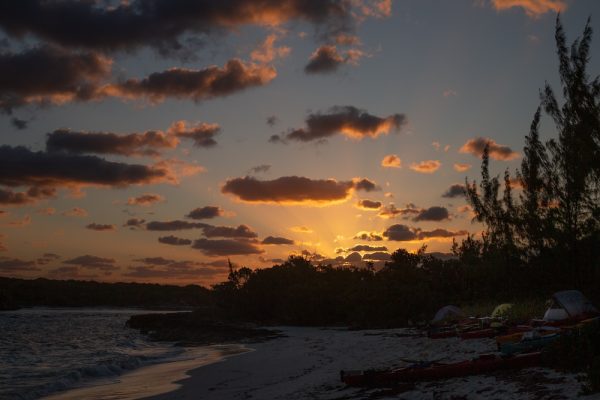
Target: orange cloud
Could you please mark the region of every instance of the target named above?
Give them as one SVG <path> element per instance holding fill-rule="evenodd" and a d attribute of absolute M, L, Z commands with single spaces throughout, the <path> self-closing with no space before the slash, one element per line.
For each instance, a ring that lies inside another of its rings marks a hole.
<path fill-rule="evenodd" d="M 253 61 L 264 64 L 270 63 L 276 60 L 274 59 L 287 57 L 291 51 L 291 47 L 284 46 L 276 47 L 275 43 L 279 38 L 277 34 L 269 34 L 266 38 L 261 44 L 260 46 L 251 52 L 250 57 Z"/>
<path fill-rule="evenodd" d="M 267 203 L 285 205 L 306 205 L 325 206 L 343 202 L 350 198 L 354 190 L 372 191 L 377 189 L 376 184 L 366 179 L 355 178 L 351 181 L 338 181 L 334 179 L 322 179 L 314 180 L 306 177 L 292 176 L 281 177 L 273 180 L 262 181 L 250 176 L 226 180 L 221 189 L 221 193 L 234 195 L 240 201 L 252 203 Z"/>
<path fill-rule="evenodd" d="M 468 153 L 480 158 L 482 157 L 485 147 L 488 146 L 489 152 L 489 157 L 495 160 L 509 161 L 519 157 L 520 155 L 509 147 L 505 145 L 501 145 L 497 143 L 492 139 L 488 138 L 478 137 L 467 141 L 459 150 L 460 153 Z"/>
<path fill-rule="evenodd" d="M 536 18 L 548 12 L 555 12 L 557 13 L 563 11 L 568 7 L 564 0 L 492 0 L 492 6 L 498 11 L 502 11 L 516 7 L 522 8 L 529 17 Z"/>
<path fill-rule="evenodd" d="M 438 170 L 441 166 L 441 162 L 438 160 L 425 160 L 427 161 L 422 161 L 418 163 L 412 163 L 409 168 L 414 171 L 421 173 L 431 174 Z"/>
<path fill-rule="evenodd" d="M 454 169 L 458 172 L 463 172 L 469 170 L 472 166 L 471 164 L 465 163 L 455 163 L 453 166 Z"/>
<path fill-rule="evenodd" d="M 389 154 L 391 155 L 386 155 L 382 160 L 380 165 L 386 168 L 400 168 L 402 167 L 402 163 L 400 158 L 395 154 Z"/>
<path fill-rule="evenodd" d="M 146 193 L 136 197 L 130 197 L 127 202 L 127 205 L 140 206 L 150 206 L 155 203 L 160 202 L 164 202 L 165 198 L 158 194 Z"/>

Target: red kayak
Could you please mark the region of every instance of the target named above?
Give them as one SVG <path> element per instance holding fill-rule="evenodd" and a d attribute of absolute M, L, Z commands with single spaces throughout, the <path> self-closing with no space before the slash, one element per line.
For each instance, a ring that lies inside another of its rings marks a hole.
<path fill-rule="evenodd" d="M 493 338 L 497 336 L 503 335 L 507 335 L 524 332 L 531 330 L 532 328 L 531 326 L 523 325 L 517 325 L 519 326 L 496 328 L 490 328 L 475 330 L 464 332 L 460 334 L 461 339 L 464 340 L 483 338 Z"/>
<path fill-rule="evenodd" d="M 392 387 L 402 384 L 423 381 L 440 380 L 488 373 L 499 370 L 528 368 L 541 365 L 541 352 L 534 352 L 507 357 L 493 354 L 482 355 L 476 359 L 454 363 L 446 364 L 431 363 L 390 370 L 348 371 L 341 371 L 341 381 L 350 386 L 369 387 Z"/>

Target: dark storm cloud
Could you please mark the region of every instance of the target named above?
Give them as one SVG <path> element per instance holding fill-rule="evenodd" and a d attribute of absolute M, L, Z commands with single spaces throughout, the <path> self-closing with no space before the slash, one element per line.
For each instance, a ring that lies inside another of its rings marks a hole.
<path fill-rule="evenodd" d="M 382 207 L 382 203 L 378 201 L 374 201 L 366 199 L 363 200 L 359 200 L 357 204 L 358 207 L 363 209 L 372 210 L 376 210 Z"/>
<path fill-rule="evenodd" d="M 308 74 L 327 73 L 331 73 L 336 71 L 340 66 L 346 62 L 344 57 L 339 54 L 335 46 L 329 45 L 324 45 L 320 47 L 312 54 L 308 63 L 303 70 Z"/>
<path fill-rule="evenodd" d="M 489 157 L 496 160 L 501 160 L 508 161 L 519 157 L 519 153 L 513 151 L 510 147 L 496 143 L 493 139 L 478 137 L 467 141 L 460 149 L 460 153 L 468 153 L 481 158 L 483 154 L 484 150 L 487 144 L 489 151 Z"/>
<path fill-rule="evenodd" d="M 207 224 L 201 223 L 196 223 L 180 220 L 173 220 L 171 221 L 151 221 L 146 224 L 146 229 L 150 231 L 173 231 L 195 229 L 200 229 L 208 226 Z"/>
<path fill-rule="evenodd" d="M 90 230 L 101 231 L 112 231 L 116 230 L 116 226 L 111 224 L 105 224 L 91 223 L 85 226 L 85 227 Z"/>
<path fill-rule="evenodd" d="M 252 231 L 250 227 L 242 224 L 236 227 L 222 226 L 212 226 L 208 225 L 202 228 L 204 236 L 211 238 L 215 237 L 234 238 L 255 238 L 259 235 L 257 233 Z"/>
<path fill-rule="evenodd" d="M 95 97 L 98 82 L 110 73 L 111 61 L 97 54 L 91 53 L 70 53 L 57 47 L 41 46 L 18 53 L 0 52 L 0 109 L 10 113 L 14 108 L 30 104 L 46 104 L 61 103 L 74 100 L 89 100 Z M 2 2 L 0 9 L 7 5 Z"/>
<path fill-rule="evenodd" d="M 122 135 L 110 132 L 85 132 L 71 131 L 67 129 L 59 129 L 47 134 L 46 146 L 47 152 L 59 152 L 61 151 L 76 154 L 86 153 L 99 154 L 112 154 L 128 156 L 135 155 L 155 156 L 159 154 L 159 150 L 175 148 L 178 143 L 177 139 L 160 131 L 149 131 L 142 133 L 133 133 Z"/>
<path fill-rule="evenodd" d="M 0 25 L 7 34 L 21 39 L 29 34 L 70 47 L 96 49 L 105 51 L 128 50 L 147 45 L 163 51 L 180 49 L 186 45 L 180 40 L 185 34 L 196 33 L 206 35 L 225 30 L 234 30 L 238 27 L 250 24 L 266 26 L 280 25 L 291 20 L 303 20 L 315 24 L 326 32 L 336 33 L 347 29 L 351 22 L 353 12 L 350 2 L 342 0 L 264 0 L 258 1 L 236 0 L 222 1 L 200 0 L 136 0 L 124 2 L 106 2 L 65 0 L 59 1 L 29 0 L 0 2 Z"/>
<path fill-rule="evenodd" d="M 221 127 L 217 124 L 200 123 L 195 125 L 190 125 L 185 121 L 177 121 L 170 126 L 168 133 L 176 137 L 191 139 L 196 147 L 202 147 L 207 148 L 216 146 L 218 142 L 213 138 L 221 132 Z"/>
<path fill-rule="evenodd" d="M 182 238 L 181 238 L 171 235 L 167 236 L 157 238 L 159 242 L 164 244 L 180 246 L 187 245 L 191 245 L 192 241 L 188 239 Z"/>
<path fill-rule="evenodd" d="M 347 256 L 343 260 L 350 263 L 354 263 L 362 261 L 362 257 L 359 253 L 355 252 L 352 252 L 354 253 L 351 253 Z"/>
<path fill-rule="evenodd" d="M 419 209 L 413 204 L 407 204 L 405 208 L 397 208 L 394 204 L 390 204 L 390 205 L 383 208 L 378 214 L 379 217 L 384 218 L 390 219 L 399 216 L 403 217 L 404 219 L 408 219 L 412 215 L 417 215 L 423 211 Z"/>
<path fill-rule="evenodd" d="M 129 79 L 119 83 L 104 86 L 101 94 L 128 99 L 146 99 L 153 103 L 161 102 L 167 98 L 186 99 L 197 101 L 217 97 L 226 96 L 254 86 L 264 86 L 276 77 L 277 73 L 273 67 L 246 63 L 238 59 L 233 59 L 228 61 L 224 67 L 212 66 L 199 70 L 175 68 L 160 72 L 156 72 L 143 79 Z"/>
<path fill-rule="evenodd" d="M 249 202 L 264 203 L 295 204 L 316 202 L 321 204 L 345 200 L 351 195 L 351 192 L 355 185 L 353 181 L 337 181 L 333 179 L 321 180 L 314 180 L 306 177 L 292 176 L 282 177 L 272 180 L 266 180 L 262 181 L 252 177 L 247 176 L 243 178 L 236 178 L 226 181 L 221 190 L 224 194 L 231 194 L 243 201 Z"/>
<path fill-rule="evenodd" d="M 267 117 L 266 123 L 271 127 L 275 126 L 279 121 L 279 119 L 275 116 L 271 116 Z"/>
<path fill-rule="evenodd" d="M 412 220 L 416 221 L 441 221 L 450 218 L 448 210 L 444 207 L 434 206 L 427 209 L 421 210 L 419 214 Z"/>
<path fill-rule="evenodd" d="M 442 195 L 442 197 L 447 198 L 452 198 L 463 197 L 467 194 L 466 193 L 465 185 L 459 184 L 452 184 Z"/>
<path fill-rule="evenodd" d="M 133 164 L 128 164 L 108 161 L 95 156 L 87 156 L 55 153 L 35 152 L 23 147 L 11 147 L 3 144 L 0 148 L 0 185 L 15 186 L 38 186 L 43 185 L 55 187 L 60 186 L 95 185 L 122 187 L 134 184 L 146 184 L 167 181 L 169 172 L 165 169 Z"/>
<path fill-rule="evenodd" d="M 200 207 L 193 210 L 189 212 L 186 216 L 188 218 L 198 220 L 206 219 L 210 219 L 224 215 L 224 210 L 218 206 L 203 206 L 205 207 Z"/>
<path fill-rule="evenodd" d="M 29 261 L 16 258 L 0 257 L 0 272 L 12 272 L 33 271 L 37 271 L 40 269 L 35 266 L 37 262 L 33 261 Z"/>
<path fill-rule="evenodd" d="M 75 258 L 63 261 L 64 264 L 80 266 L 81 267 L 93 269 L 98 269 L 104 271 L 110 271 L 118 269 L 118 267 L 114 265 L 116 262 L 116 260 L 111 258 L 106 258 L 90 255 L 84 255 Z"/>
<path fill-rule="evenodd" d="M 402 114 L 395 114 L 385 117 L 379 117 L 368 113 L 367 111 L 359 109 L 353 106 L 334 106 L 326 113 L 314 113 L 307 115 L 305 128 L 296 129 L 281 135 L 273 135 L 269 141 L 285 143 L 289 141 L 296 141 L 305 142 L 322 140 L 333 136 L 339 134 L 356 139 L 362 139 L 366 137 L 375 138 L 382 134 L 387 134 L 393 131 L 399 131 L 406 121 L 406 117 Z"/>
<path fill-rule="evenodd" d="M 267 236 L 261 243 L 265 245 L 293 245 L 294 241 L 293 240 L 282 237 Z"/>
<path fill-rule="evenodd" d="M 208 256 L 224 256 L 243 255 L 260 254 L 264 253 L 264 250 L 260 249 L 255 241 L 243 240 L 221 239 L 215 240 L 200 238 L 202 239 L 195 240 L 192 247 L 199 250 L 204 254 Z"/>

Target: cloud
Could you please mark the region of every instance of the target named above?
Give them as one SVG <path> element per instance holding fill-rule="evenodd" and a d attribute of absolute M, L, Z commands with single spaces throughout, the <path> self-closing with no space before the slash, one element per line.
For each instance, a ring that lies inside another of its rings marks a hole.
<path fill-rule="evenodd" d="M 368 113 L 367 111 L 359 109 L 353 106 L 335 106 L 329 109 L 327 113 L 314 113 L 307 115 L 305 128 L 296 129 L 284 134 L 272 136 L 269 141 L 285 143 L 292 141 L 306 142 L 323 140 L 335 135 L 340 134 L 350 138 L 360 140 L 366 137 L 375 138 L 383 134 L 388 134 L 393 131 L 399 131 L 406 122 L 406 117 L 402 114 L 395 114 L 384 117 L 379 117 Z"/>
<path fill-rule="evenodd" d="M 429 231 L 424 231 L 418 228 L 400 224 L 396 224 L 389 227 L 383 232 L 383 236 L 392 241 L 406 241 L 423 240 L 441 238 L 447 238 L 467 235 L 469 232 L 462 230 L 453 232 L 448 230 L 439 228 Z"/>
<path fill-rule="evenodd" d="M 141 259 L 133 260 L 144 265 L 132 266 L 123 275 L 128 277 L 151 278 L 188 278 L 211 276 L 222 274 L 226 274 L 228 271 L 225 264 L 219 262 L 205 263 L 187 260 L 178 260 L 166 259 L 162 257 L 149 257 Z"/>
<path fill-rule="evenodd" d="M 365 199 L 363 200 L 359 200 L 357 203 L 357 207 L 366 210 L 377 210 L 382 207 L 382 203 L 378 201 L 374 201 L 366 199 Z"/>
<path fill-rule="evenodd" d="M 268 172 L 271 168 L 271 165 L 263 164 L 252 167 L 251 169 L 250 167 L 249 174 L 255 174 L 264 173 Z"/>
<path fill-rule="evenodd" d="M 356 245 L 352 247 L 347 249 L 341 249 L 342 252 L 360 252 L 379 251 L 388 251 L 387 247 L 383 246 L 358 245 Z"/>
<path fill-rule="evenodd" d="M 0 205 L 12 205 L 17 206 L 35 203 L 36 201 L 46 199 L 55 196 L 55 190 L 51 188 L 34 186 L 25 192 L 15 192 L 11 190 L 0 188 Z"/>
<path fill-rule="evenodd" d="M 72 209 L 62 212 L 63 217 L 64 216 L 73 217 L 84 217 L 88 216 L 88 212 L 84 209 L 79 207 L 73 207 Z"/>
<path fill-rule="evenodd" d="M 105 224 L 91 223 L 87 225 L 86 224 L 86 229 L 88 229 L 98 231 L 114 231 L 116 230 L 116 226 L 112 224 Z"/>
<path fill-rule="evenodd" d="M 162 195 L 150 193 L 146 193 L 136 197 L 130 197 L 127 201 L 127 205 L 136 206 L 150 206 L 158 202 L 162 202 L 166 200 Z"/>
<path fill-rule="evenodd" d="M 22 219 L 12 220 L 14 221 L 9 221 L 6 225 L 10 227 L 17 228 L 21 228 L 30 225 L 32 220 L 30 216 L 29 215 L 25 215 Z"/>
<path fill-rule="evenodd" d="M 119 83 L 107 85 L 102 88 L 102 94 L 109 96 L 132 100 L 145 99 L 154 104 L 162 102 L 167 98 L 186 99 L 198 102 L 207 99 L 226 96 L 255 86 L 264 86 L 276 77 L 277 73 L 273 67 L 248 63 L 238 59 L 231 59 L 223 67 L 213 66 L 198 70 L 179 68 L 172 68 L 165 71 L 152 73 L 147 77 L 140 79 L 132 78 Z"/>
<path fill-rule="evenodd" d="M 466 189 L 465 185 L 461 184 L 452 184 L 442 195 L 442 197 L 447 198 L 451 198 L 464 197 L 466 194 Z"/>
<path fill-rule="evenodd" d="M 293 240 L 282 237 L 278 237 L 268 236 L 261 242 L 261 244 L 266 245 L 293 245 L 295 242 Z"/>
<path fill-rule="evenodd" d="M 427 209 L 421 210 L 417 216 L 412 220 L 417 221 L 440 221 L 445 220 L 450 218 L 448 211 L 445 207 L 434 206 Z"/>
<path fill-rule="evenodd" d="M 458 172 L 464 172 L 468 170 L 472 167 L 472 165 L 467 163 L 455 163 L 453 166 L 454 169 Z"/>
<path fill-rule="evenodd" d="M 366 254 L 363 256 L 363 260 L 380 261 L 389 261 L 391 258 L 391 254 L 384 252 L 379 251 L 379 252 L 370 253 Z"/>
<path fill-rule="evenodd" d="M 55 262 L 61 258 L 61 256 L 57 254 L 53 253 L 44 253 L 41 257 L 36 260 L 37 265 L 46 265 L 50 263 Z"/>
<path fill-rule="evenodd" d="M 28 128 L 29 121 L 13 117 L 10 121 L 12 126 L 19 130 L 24 130 Z"/>
<path fill-rule="evenodd" d="M 136 155 L 151 156 L 156 156 L 160 154 L 158 150 L 165 149 L 172 149 L 177 147 L 178 141 L 174 136 L 167 135 L 159 131 L 147 131 L 143 133 L 133 133 L 122 135 L 110 132 L 81 132 L 71 131 L 67 129 L 59 129 L 47 134 L 46 148 L 48 152 L 66 152 L 76 154 L 88 153 L 95 154 L 112 154 L 128 156 Z"/>
<path fill-rule="evenodd" d="M 109 75 L 111 68 L 112 61 L 96 53 L 72 53 L 57 47 L 47 46 L 40 46 L 24 50 L 20 53 L 0 52 L 0 76 L 11 78 L 0 80 L 0 110 L 10 113 L 15 108 L 31 104 L 41 105 L 50 104 L 59 104 L 76 100 L 90 100 L 96 97 L 96 88 L 100 81 Z M 0 26 L 6 14 L 0 9 Z M 21 12 L 26 11 L 20 7 Z"/>
<path fill-rule="evenodd" d="M 189 212 L 186 216 L 186 218 L 190 218 L 195 220 L 210 219 L 221 216 L 225 214 L 224 210 L 218 206 L 203 206 L 205 207 L 200 207 L 193 210 Z"/>
<path fill-rule="evenodd" d="M 357 233 L 354 237 L 354 239 L 356 239 L 366 241 L 382 241 L 383 239 L 382 235 L 376 232 L 372 232 L 362 231 Z"/>
<path fill-rule="evenodd" d="M 563 0 L 491 0 L 492 6 L 498 11 L 503 11 L 512 8 L 517 7 L 521 8 L 525 11 L 526 15 L 533 18 L 537 18 L 546 13 L 551 12 L 557 13 L 566 10 L 568 4 Z"/>
<path fill-rule="evenodd" d="M 35 261 L 28 261 L 16 258 L 0 257 L 0 272 L 9 272 L 13 273 L 16 272 L 35 271 L 39 271 L 39 268 L 36 267 Z"/>
<path fill-rule="evenodd" d="M 198 123 L 194 125 L 182 120 L 173 123 L 167 132 L 175 137 L 193 139 L 194 146 L 207 148 L 216 146 L 218 142 L 213 138 L 220 133 L 221 129 L 218 124 Z"/>
<path fill-rule="evenodd" d="M 269 116 L 266 121 L 267 125 L 271 126 L 269 127 L 274 127 L 279 121 L 279 119 L 275 116 Z"/>
<path fill-rule="evenodd" d="M 167 236 L 157 238 L 159 242 L 164 244 L 181 246 L 182 245 L 191 245 L 192 241 L 188 239 L 182 238 L 181 238 L 171 235 Z"/>
<path fill-rule="evenodd" d="M 250 57 L 253 61 L 264 64 L 270 63 L 276 60 L 274 59 L 287 57 L 291 53 L 291 48 L 286 46 L 275 46 L 276 41 L 279 39 L 279 35 L 273 33 L 268 35 L 265 39 L 256 49 L 251 52 Z"/>
<path fill-rule="evenodd" d="M 345 59 L 337 51 L 336 47 L 331 45 L 323 45 L 315 50 L 315 51 L 311 56 L 308 63 L 304 69 L 305 73 L 310 74 L 335 72 L 339 67 L 341 65 L 345 63 Z"/>
<path fill-rule="evenodd" d="M 480 158 L 481 158 L 487 144 L 489 147 L 489 158 L 496 160 L 508 161 L 520 157 L 519 153 L 513 151 L 510 147 L 496 143 L 493 139 L 478 137 L 479 138 L 469 139 L 459 150 L 460 153 L 468 153 Z"/>
<path fill-rule="evenodd" d="M 401 160 L 398 156 L 394 154 L 389 154 L 391 155 L 386 155 L 382 160 L 380 165 L 386 168 L 401 168 L 402 164 Z"/>
<path fill-rule="evenodd" d="M 369 192 L 382 190 L 376 185 L 376 183 L 366 178 L 355 178 L 352 180 L 354 187 L 354 189 L 358 191 L 362 191 Z"/>
<path fill-rule="evenodd" d="M 117 260 L 110 258 L 106 258 L 90 255 L 83 255 L 75 258 L 63 261 L 64 264 L 80 266 L 80 267 L 92 269 L 96 269 L 104 271 L 111 271 L 119 269 L 115 264 Z"/>
<path fill-rule="evenodd" d="M 141 229 L 144 227 L 145 219 L 131 218 L 126 221 L 123 225 L 123 227 L 130 227 L 130 229 Z"/>
<path fill-rule="evenodd" d="M 150 231 L 173 231 L 195 229 L 199 229 L 203 228 L 207 226 L 207 224 L 201 223 L 194 223 L 186 221 L 180 220 L 173 220 L 171 221 L 151 221 L 146 224 L 146 229 Z"/>
<path fill-rule="evenodd" d="M 439 228 L 431 231 L 419 231 L 419 239 L 440 238 L 447 238 L 459 236 L 464 236 L 469 233 L 465 230 L 455 231 L 451 231 L 444 229 Z"/>
<path fill-rule="evenodd" d="M 98 186 L 124 187 L 134 184 L 145 184 L 174 181 L 173 173 L 165 167 L 149 166 L 108 161 L 97 157 L 57 153 L 34 152 L 24 147 L 11 147 L 3 144 L 0 148 L 0 185 L 15 186 L 49 187 Z"/>
<path fill-rule="evenodd" d="M 273 180 L 266 180 L 262 181 L 250 176 L 235 178 L 227 180 L 221 189 L 222 193 L 233 195 L 242 201 L 253 203 L 272 203 L 286 205 L 308 204 L 319 205 L 327 205 L 347 200 L 351 195 L 353 190 L 360 190 L 369 191 L 376 190 L 376 185 L 367 179 L 358 179 L 354 181 L 338 181 L 334 179 L 328 179 L 314 180 L 306 177 L 292 176 L 281 177 Z"/>
<path fill-rule="evenodd" d="M 411 228 L 408 226 L 400 224 L 394 224 L 389 227 L 383 232 L 383 236 L 387 238 L 387 240 L 398 241 L 408 241 L 417 240 L 418 236 L 414 228 Z"/>
<path fill-rule="evenodd" d="M 200 250 L 204 254 L 208 256 L 223 256 L 244 255 L 261 254 L 265 252 L 258 247 L 256 241 L 248 240 L 243 240 L 221 239 L 214 240 L 202 238 L 194 241 L 192 248 Z"/>
<path fill-rule="evenodd" d="M 336 32 L 352 29 L 352 16 L 363 8 L 354 11 L 350 2 L 338 0 L 327 0 L 314 2 L 303 0 L 266 0 L 258 2 L 243 0 L 233 0 L 225 2 L 154 0 L 136 0 L 114 3 L 83 2 L 72 0 L 49 2 L 41 0 L 26 0 L 25 4 L 5 3 L 0 10 L 0 25 L 7 34 L 19 38 L 29 34 L 68 47 L 93 49 L 103 51 L 132 50 L 142 46 L 150 46 L 164 53 L 187 50 L 185 38 L 190 34 L 210 35 L 252 24 L 267 27 L 273 27 L 295 20 L 307 21 L 318 26 L 321 32 Z M 386 7 L 370 7 L 374 10 L 386 11 Z M 42 23 L 38 21 L 60 21 L 60 23 Z M 372 16 L 362 11 L 363 15 Z"/>
<path fill-rule="evenodd" d="M 207 225 L 202 228 L 204 236 L 210 238 L 215 237 L 238 238 L 255 238 L 259 235 L 255 232 L 253 232 L 251 228 L 243 224 L 236 227 L 220 226 L 213 226 Z"/>
<path fill-rule="evenodd" d="M 335 42 L 337 45 L 346 46 L 357 46 L 361 45 L 361 42 L 359 37 L 358 36 L 346 33 L 340 33 L 333 38 Z"/>
<path fill-rule="evenodd" d="M 56 209 L 52 207 L 45 207 L 47 208 L 43 208 L 36 211 L 36 214 L 41 215 L 50 216 L 55 214 L 56 213 Z"/>
<path fill-rule="evenodd" d="M 421 173 L 431 174 L 438 170 L 441 166 L 441 162 L 438 160 L 425 160 L 427 161 L 422 161 L 418 163 L 413 163 L 408 167 L 412 170 Z"/>
<path fill-rule="evenodd" d="M 288 229 L 292 230 L 291 231 L 299 233 L 313 233 L 313 230 L 305 226 L 295 226 Z"/>
<path fill-rule="evenodd" d="M 418 209 L 414 204 L 407 204 L 405 208 L 397 208 L 394 204 L 390 204 L 390 205 L 383 208 L 378 214 L 379 217 L 389 219 L 399 216 L 407 218 L 411 215 L 415 215 L 419 214 L 422 210 Z"/>

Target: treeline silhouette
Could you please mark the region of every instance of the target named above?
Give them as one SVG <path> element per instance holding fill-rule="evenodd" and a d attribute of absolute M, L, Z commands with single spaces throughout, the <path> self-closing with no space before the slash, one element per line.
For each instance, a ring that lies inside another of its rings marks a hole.
<path fill-rule="evenodd" d="M 559 16 L 555 31 L 561 89 L 559 97 L 548 83 L 540 93 L 540 102 L 527 135 L 520 168 L 512 173 L 507 169 L 502 177 L 489 175 L 490 149 L 488 144 L 482 154 L 481 177 L 479 184 L 465 180 L 465 196 L 477 220 L 485 226 L 481 239 L 470 235 L 460 243 L 454 243 L 452 250 L 457 259 L 442 260 L 426 255 L 424 247 L 416 255 L 401 249 L 393 253 L 390 261 L 379 271 L 363 267 L 335 268 L 325 265 L 313 265 L 307 258 L 291 257 L 283 264 L 260 270 L 231 267 L 228 281 L 215 286 L 213 291 L 219 305 L 231 314 L 264 322 L 311 324 L 403 325 L 410 321 L 427 321 L 440 306 L 452 303 L 504 302 L 535 298 L 547 298 L 555 291 L 568 288 L 582 289 L 594 302 L 599 302 L 600 272 L 600 82 L 598 78 L 591 79 L 587 70 L 592 32 L 589 19 L 581 36 L 569 48 Z M 550 116 L 558 136 L 545 142 L 540 139 L 539 126 L 542 115 Z"/>
<path fill-rule="evenodd" d="M 159 308 L 175 308 L 204 306 L 210 302 L 210 291 L 200 286 L 194 285 L 184 286 L 130 283 L 101 283 L 92 281 L 58 280 L 39 279 L 29 280 L 10 278 L 0 278 L 0 310 L 34 306 L 75 307 L 97 306 Z"/>

